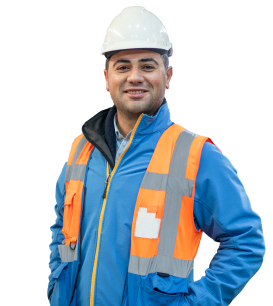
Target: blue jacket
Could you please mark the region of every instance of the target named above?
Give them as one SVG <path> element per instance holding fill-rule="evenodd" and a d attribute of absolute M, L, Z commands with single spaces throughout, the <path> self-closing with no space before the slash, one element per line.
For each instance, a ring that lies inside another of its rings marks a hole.
<path fill-rule="evenodd" d="M 110 185 L 104 214 L 100 239 L 94 298 L 94 306 L 123 305 L 203 305 L 229 305 L 234 298 L 261 266 L 265 249 L 260 217 L 252 211 L 249 200 L 232 164 L 214 145 L 206 142 L 203 148 L 197 177 L 194 204 L 194 215 L 196 226 L 200 228 L 210 237 L 221 244 L 204 277 L 194 282 L 192 270 L 188 278 L 184 279 L 172 276 L 163 277 L 155 273 L 143 276 L 128 273 L 128 265 L 130 252 L 131 228 L 137 194 L 144 174 L 160 136 L 172 124 L 167 103 L 163 103 L 155 116 L 144 115 L 137 128 L 132 142 L 118 166 Z M 62 232 L 65 190 L 64 180 L 66 167 L 66 163 L 57 183 L 56 194 L 57 203 L 55 209 L 57 216 L 56 223 L 51 227 L 52 233 L 50 264 L 51 273 L 49 277 L 48 295 L 52 306 L 63 306 L 74 305 L 83 306 L 90 305 L 90 291 L 93 265 L 97 240 L 98 225 L 106 176 L 106 163 L 107 160 L 113 170 L 115 151 L 115 136 L 113 122 L 115 107 L 101 112 L 86 122 L 83 128 L 84 135 L 95 147 L 92 152 L 88 163 L 84 185 L 86 192 L 81 220 L 80 241 L 81 239 L 80 260 L 70 263 L 61 263 L 58 248 L 64 238 Z"/>

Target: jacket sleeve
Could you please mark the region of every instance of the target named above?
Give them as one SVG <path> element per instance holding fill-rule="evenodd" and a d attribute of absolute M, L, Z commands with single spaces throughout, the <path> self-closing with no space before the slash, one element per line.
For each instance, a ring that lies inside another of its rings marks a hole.
<path fill-rule="evenodd" d="M 62 244 L 63 239 L 64 241 L 64 236 L 62 232 L 63 222 L 64 204 L 65 192 L 65 178 L 66 164 L 65 164 L 57 182 L 56 189 L 56 201 L 55 210 L 57 217 L 54 225 L 50 228 L 52 232 L 52 241 L 49 247 L 51 251 L 49 265 L 51 272 L 49 276 L 49 281 L 47 293 L 49 301 L 51 299 L 51 295 L 53 291 L 54 285 L 55 284 L 54 273 L 61 263 L 61 261 L 58 249 L 58 245 Z"/>
<path fill-rule="evenodd" d="M 186 297 L 190 305 L 202 306 L 229 305 L 234 298 L 239 294 L 246 284 L 261 266 L 265 249 L 261 221 L 258 215 L 252 211 L 250 203 L 243 186 L 238 177 L 237 172 L 226 157 L 213 145 L 209 143 L 205 143 L 201 156 L 200 164 L 196 180 L 196 189 L 194 205 L 194 215 L 197 225 L 210 237 L 220 243 L 218 250 L 205 273 L 204 277 L 188 285 L 189 295 Z"/>

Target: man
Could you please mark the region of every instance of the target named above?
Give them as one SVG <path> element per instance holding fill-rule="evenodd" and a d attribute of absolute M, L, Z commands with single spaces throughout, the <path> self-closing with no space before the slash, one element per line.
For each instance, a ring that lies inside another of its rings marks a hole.
<path fill-rule="evenodd" d="M 168 67 L 168 58 L 172 53 L 172 47 L 165 29 L 158 18 L 141 7 L 129 7 L 114 19 L 108 29 L 101 53 L 107 57 L 104 73 L 107 88 L 114 103 L 112 108 L 102 111 L 83 124 L 83 133 L 74 142 L 68 159 L 58 180 L 56 192 L 57 204 L 55 208 L 57 219 L 51 229 L 53 233 L 50 262 L 51 274 L 49 278 L 48 297 L 53 305 L 228 305 L 260 267 L 265 252 L 260 218 L 252 210 L 247 196 L 234 168 L 209 138 L 196 135 L 171 122 L 167 103 L 164 95 L 169 86 L 172 75 L 172 67 Z M 201 239 L 202 231 L 221 244 L 203 279 L 193 281 L 193 262 Z"/>

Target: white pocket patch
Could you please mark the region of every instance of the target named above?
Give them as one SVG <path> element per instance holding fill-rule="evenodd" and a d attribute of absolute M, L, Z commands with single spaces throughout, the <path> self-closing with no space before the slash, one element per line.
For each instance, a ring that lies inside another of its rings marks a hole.
<path fill-rule="evenodd" d="M 135 233 L 134 232 L 135 237 L 145 238 L 152 239 L 157 239 L 158 237 L 160 226 L 161 219 L 155 218 L 156 217 L 156 213 L 147 213 L 147 208 L 139 207 L 138 217 L 136 222 Z"/>

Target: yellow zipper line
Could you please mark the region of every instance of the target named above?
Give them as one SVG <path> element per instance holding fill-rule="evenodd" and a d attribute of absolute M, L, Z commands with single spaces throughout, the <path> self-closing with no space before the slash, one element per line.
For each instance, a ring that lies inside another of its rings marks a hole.
<path fill-rule="evenodd" d="M 98 233 L 97 240 L 96 251 L 94 261 L 92 276 L 91 285 L 90 301 L 90 305 L 93 305 L 94 303 L 94 291 L 95 285 L 94 287 L 96 275 L 96 270 L 98 257 L 98 253 L 100 240 L 100 236 L 102 225 L 103 216 L 106 204 L 106 198 L 108 197 L 105 197 L 103 201 L 102 207 L 100 215 L 99 223 L 98 228 Z M 107 180 L 109 173 L 109 165 L 107 161 L 106 170 L 106 180 Z M 109 182 L 108 183 L 109 185 Z"/>
<path fill-rule="evenodd" d="M 121 155 L 116 164 L 110 176 L 106 189 L 106 195 L 103 201 L 99 222 L 98 229 L 97 240 L 96 249 L 93 267 L 91 283 L 90 296 L 90 306 L 94 306 L 94 302 L 95 282 L 97 269 L 97 265 L 99 249 L 100 240 L 102 225 L 105 208 L 108 194 L 108 192 L 112 177 L 114 174 L 121 160 L 126 152 L 129 148 L 131 144 L 137 128 L 144 114 L 141 114 L 138 119 L 135 125 L 126 148 Z M 109 174 L 109 165 L 107 161 L 106 170 L 106 179 L 108 178 Z"/>

